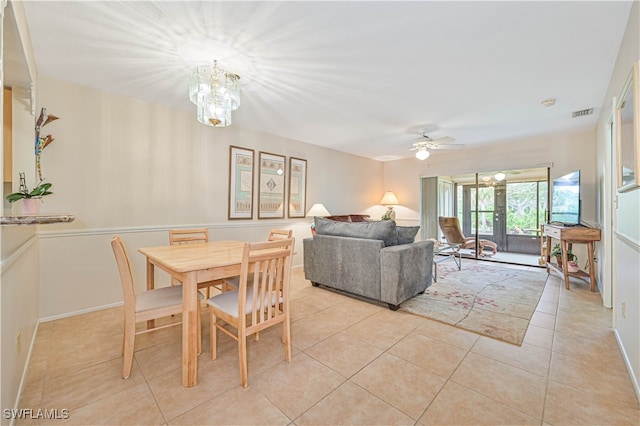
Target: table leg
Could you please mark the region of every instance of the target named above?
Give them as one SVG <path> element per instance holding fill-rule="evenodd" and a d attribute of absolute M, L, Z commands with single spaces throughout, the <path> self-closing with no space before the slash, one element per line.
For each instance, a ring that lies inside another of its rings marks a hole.
<path fill-rule="evenodd" d="M 587 244 L 588 248 L 589 264 L 590 288 L 591 292 L 595 292 L 596 288 L 595 270 L 594 259 L 594 243 L 592 242 L 588 242 Z"/>
<path fill-rule="evenodd" d="M 561 240 L 562 259 L 563 265 L 562 270 L 565 282 L 565 288 L 568 289 L 570 288 L 569 284 L 568 261 L 567 251 L 569 250 L 566 240 Z"/>
<path fill-rule="evenodd" d="M 200 319 L 198 316 L 198 305 L 196 272 L 192 272 L 187 274 L 183 283 L 183 302 L 182 335 L 182 384 L 186 387 L 192 387 L 197 385 L 198 371 L 197 364 L 198 342 L 197 343 L 198 336 L 197 329 Z"/>
<path fill-rule="evenodd" d="M 146 290 L 150 290 L 154 289 L 154 285 L 155 281 L 154 272 L 155 272 L 154 265 L 147 258 L 146 269 L 146 277 L 147 275 Z M 155 327 L 155 320 L 147 320 L 147 329 L 151 329 Z"/>

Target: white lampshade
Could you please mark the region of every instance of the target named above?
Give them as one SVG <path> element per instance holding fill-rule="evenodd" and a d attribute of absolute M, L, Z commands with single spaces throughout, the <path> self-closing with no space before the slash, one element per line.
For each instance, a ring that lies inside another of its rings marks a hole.
<path fill-rule="evenodd" d="M 380 202 L 381 205 L 391 206 L 392 205 L 396 205 L 400 204 L 395 194 L 391 191 L 387 191 L 383 196 Z"/>
<path fill-rule="evenodd" d="M 312 206 L 309 210 L 306 215 L 306 217 L 325 216 L 330 216 L 330 214 L 323 204 L 319 203 L 317 203 Z"/>

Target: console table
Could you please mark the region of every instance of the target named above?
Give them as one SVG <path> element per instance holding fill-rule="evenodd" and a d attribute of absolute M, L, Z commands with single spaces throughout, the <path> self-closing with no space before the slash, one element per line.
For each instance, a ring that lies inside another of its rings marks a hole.
<path fill-rule="evenodd" d="M 594 261 L 594 254 L 595 252 L 594 243 L 601 240 L 601 232 L 599 229 L 580 226 L 566 226 L 550 224 L 545 224 L 543 230 L 543 236 L 546 237 L 547 249 L 546 257 L 547 263 L 547 273 L 552 269 L 562 274 L 565 283 L 565 287 L 569 290 L 569 277 L 572 276 L 584 279 L 589 279 L 591 292 L 595 292 L 596 286 L 596 281 Z M 568 263 L 567 255 L 567 251 L 571 250 L 574 243 L 578 243 L 587 244 L 589 260 L 589 272 L 580 271 L 576 272 L 569 272 L 567 267 Z M 562 252 L 562 268 L 561 266 L 550 263 L 551 242 L 551 238 L 559 240 Z"/>

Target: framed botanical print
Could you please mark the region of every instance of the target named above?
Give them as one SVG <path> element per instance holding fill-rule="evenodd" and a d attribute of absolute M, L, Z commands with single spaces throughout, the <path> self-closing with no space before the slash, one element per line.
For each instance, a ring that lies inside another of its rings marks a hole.
<path fill-rule="evenodd" d="M 289 160 L 289 185 L 288 192 L 289 196 L 288 203 L 288 218 L 301 218 L 305 217 L 306 207 L 306 174 L 307 160 L 290 157 Z"/>
<path fill-rule="evenodd" d="M 280 155 L 263 152 L 259 152 L 259 182 L 258 205 L 258 219 L 279 218 L 284 218 L 285 194 L 285 157 Z"/>
<path fill-rule="evenodd" d="M 253 214 L 254 173 L 254 150 L 235 146 L 230 146 L 229 193 L 228 219 L 253 219 Z"/>
<path fill-rule="evenodd" d="M 623 88 L 620 98 L 616 107 L 616 136 L 618 176 L 618 191 L 621 192 L 630 190 L 640 186 L 640 82 L 639 74 L 640 60 L 634 64 L 627 80 Z"/>

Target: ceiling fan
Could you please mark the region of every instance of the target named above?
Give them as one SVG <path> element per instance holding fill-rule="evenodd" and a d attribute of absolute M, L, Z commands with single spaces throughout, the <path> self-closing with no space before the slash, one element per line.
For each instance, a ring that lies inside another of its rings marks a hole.
<path fill-rule="evenodd" d="M 447 136 L 442 138 L 434 139 L 423 133 L 420 138 L 414 140 L 413 144 L 414 148 L 410 149 L 416 151 L 416 158 L 423 160 L 428 158 L 430 154 L 429 150 L 455 150 L 464 148 L 464 144 L 451 144 L 455 139 Z"/>

